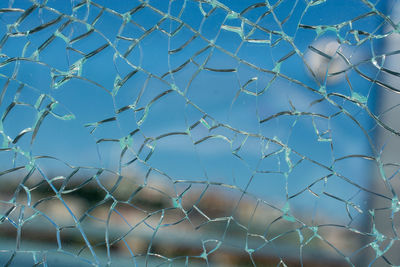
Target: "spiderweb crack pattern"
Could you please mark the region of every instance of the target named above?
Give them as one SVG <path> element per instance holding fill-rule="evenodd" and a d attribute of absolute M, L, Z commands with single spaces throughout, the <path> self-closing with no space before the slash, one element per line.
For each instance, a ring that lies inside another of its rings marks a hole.
<path fill-rule="evenodd" d="M 400 266 L 398 234 L 400 204 L 398 196 L 399 182 L 398 169 L 399 127 L 396 114 L 398 107 L 398 56 L 399 27 L 395 1 L 375 1 L 273 0 L 259 1 L 176 0 L 92 1 L 11 0 L 0 5 L 0 77 L 2 88 L 0 95 L 0 163 L 0 263 L 7 266 L 154 266 Z"/>

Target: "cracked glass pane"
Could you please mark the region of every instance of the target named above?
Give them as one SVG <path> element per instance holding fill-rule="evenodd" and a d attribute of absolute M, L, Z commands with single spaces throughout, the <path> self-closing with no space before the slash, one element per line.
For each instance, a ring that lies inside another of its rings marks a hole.
<path fill-rule="evenodd" d="M 252 0 L 240 1 L 218 0 L 78 0 L 10 0 L 0 2 L 0 265 L 8 266 L 399 266 L 400 188 L 400 121 L 400 64 L 400 2 L 392 0 Z"/>

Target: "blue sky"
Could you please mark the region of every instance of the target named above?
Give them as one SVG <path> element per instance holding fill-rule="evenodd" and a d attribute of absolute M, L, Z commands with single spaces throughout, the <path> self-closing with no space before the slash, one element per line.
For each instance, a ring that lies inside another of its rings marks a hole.
<path fill-rule="evenodd" d="M 294 39 L 292 43 L 282 40 L 272 47 L 278 35 L 255 31 L 253 38 L 267 40 L 271 43 L 243 42 L 238 29 L 247 34 L 252 30 L 248 23 L 241 25 L 241 19 L 229 18 L 222 5 L 208 18 L 204 20 L 199 4 L 192 1 L 175 1 L 169 8 L 168 1 L 149 1 L 151 6 L 177 17 L 184 6 L 180 19 L 187 24 L 171 39 L 158 29 L 143 38 L 126 58 L 121 57 L 133 42 L 162 19 L 161 15 L 146 8 L 132 15 L 130 19 L 144 28 L 129 23 L 121 29 L 123 19 L 107 11 L 94 23 L 95 33 L 73 43 L 67 42 L 59 35 L 34 58 L 35 52 L 67 19 L 63 18 L 52 26 L 29 35 L 10 37 L 0 51 L 9 58 L 23 55 L 31 60 L 15 61 L 0 68 L 2 87 L 17 68 L 16 78 L 9 83 L 0 107 L 2 114 L 12 101 L 21 83 L 25 84 L 17 100 L 28 105 L 19 105 L 11 111 L 3 124 L 4 133 L 13 139 L 25 128 L 33 128 L 39 113 L 50 101 L 50 97 L 59 103 L 53 111 L 60 116 L 74 115 L 73 120 L 61 120 L 53 115 L 48 115 L 43 122 L 31 146 L 32 131 L 11 146 L 35 155 L 51 155 L 75 166 L 104 167 L 118 172 L 121 147 L 119 142 L 96 142 L 101 139 L 120 139 L 137 129 L 123 163 L 133 159 L 146 137 L 156 137 L 166 133 L 188 131 L 189 127 L 203 118 L 202 122 L 187 135 L 173 135 L 148 144 L 155 148 L 151 158 L 145 163 L 146 153 L 140 153 L 139 158 L 130 168 L 143 173 L 151 166 L 158 169 L 174 179 L 205 180 L 235 185 L 280 206 L 286 201 L 286 180 L 290 196 L 315 181 L 331 172 L 305 159 L 289 173 L 288 157 L 293 164 L 301 159 L 293 150 L 329 167 L 351 179 L 354 183 L 367 186 L 370 162 L 359 159 L 343 160 L 333 165 L 335 159 L 351 154 L 373 155 L 367 139 L 354 121 L 342 113 L 328 120 L 310 116 L 282 116 L 260 124 L 260 120 L 282 111 L 312 112 L 331 116 L 340 110 L 333 103 L 341 105 L 368 130 L 373 129 L 372 121 L 360 106 L 342 98 L 331 96 L 332 103 L 325 101 L 310 105 L 323 96 L 285 78 L 290 77 L 317 91 L 322 87 L 308 72 L 300 56 L 296 53 L 279 64 L 279 60 L 294 50 L 293 43 L 301 54 L 311 53 L 308 48 L 317 40 L 342 38 L 350 44 L 341 46 L 343 52 L 355 61 L 371 57 L 373 53 L 379 54 L 380 40 L 368 41 L 359 45 L 350 33 L 350 27 L 367 32 L 382 31 L 379 27 L 382 20 L 372 16 L 345 26 L 338 32 L 323 29 L 319 37 L 315 31 L 298 25 L 333 25 L 348 21 L 371 10 L 357 1 L 329 1 L 307 8 L 305 1 L 286 1 L 258 24 L 271 30 L 282 31 Z M 89 14 L 84 6 L 73 12 L 71 6 L 74 2 L 49 1 L 46 8 L 34 10 L 16 29 L 21 33 L 58 17 L 57 10 L 75 17 L 77 21 L 66 26 L 60 33 L 71 40 L 90 30 L 87 23 L 91 24 L 102 10 L 91 5 Z M 352 97 L 352 91 L 368 99 L 367 105 L 373 111 L 375 104 L 375 87 L 352 70 L 348 70 L 352 90 L 343 78 L 338 83 L 325 85 L 327 93 L 333 92 Z M 316 198 L 306 191 L 292 202 L 300 210 L 308 210 L 316 205 L 325 209 L 340 206 L 338 213 L 344 214 L 344 205 L 327 197 Z M 358 190 L 334 175 L 324 188 L 323 181 L 315 186 L 318 193 L 327 192 L 346 199 L 354 195 Z M 137 1 L 95 1 L 119 13 L 129 12 Z M 13 162 L 14 152 L 1 152 L 2 169 L 27 164 L 27 159 L 20 155 Z M 7 31 L 7 25 L 19 19 L 19 11 L 0 14 L 0 33 L 2 37 Z M 252 1 L 219 1 L 238 14 L 251 5 Z M 52 76 L 69 72 L 84 78 L 73 78 L 56 88 L 52 82 Z M 71 65 L 78 62 L 83 56 L 106 44 L 108 46 L 85 61 L 80 70 L 72 71 Z M 242 16 L 253 23 L 267 8 L 263 7 L 245 12 Z M 192 29 L 199 31 L 203 37 L 197 37 L 179 52 L 168 54 L 169 50 L 176 49 L 195 35 Z M 91 134 L 91 128 L 84 125 L 113 117 L 118 120 L 102 124 Z M 179 23 L 168 19 L 158 27 L 168 32 L 178 27 Z M 49 160 L 38 160 L 37 165 L 57 173 L 57 167 Z M 332 143 L 318 140 L 316 129 L 320 132 L 330 130 Z M 223 124 L 253 135 L 241 134 L 222 126 L 209 132 L 207 124 L 211 127 L 217 124 Z M 139 70 L 120 87 L 117 94 L 115 84 L 134 70 Z M 13 7 L 26 9 L 32 4 L 27 1 L 14 1 Z M 268 70 L 278 70 L 282 75 L 278 76 L 250 67 L 247 63 Z M 369 64 L 362 64 L 359 68 L 373 76 L 377 73 Z M 116 115 L 117 110 L 128 105 L 136 105 L 136 112 L 131 109 Z M 192 60 L 178 72 L 160 77 L 184 64 L 192 56 Z M 284 148 L 260 138 L 260 135 L 285 144 Z M 257 97 L 239 90 L 245 85 L 249 92 L 265 92 Z M 193 144 L 210 134 L 225 138 L 211 138 L 199 144 Z M 211 43 L 216 44 L 195 57 L 194 54 Z M 276 23 L 290 14 L 290 19 L 281 27 Z M 41 94 L 45 95 L 43 105 L 34 106 Z M 143 109 L 147 106 L 150 110 L 141 124 Z M 171 92 L 151 103 L 154 98 L 172 88 Z M 238 158 L 231 153 L 242 143 Z M 202 4 L 203 11 L 208 12 L 213 5 Z M 217 72 L 213 69 L 234 69 L 234 72 Z M 261 156 L 281 150 L 274 155 L 263 160 Z M 362 193 L 356 204 L 365 205 Z M 132 40 L 117 39 L 117 35 L 133 38 Z M 377 9 L 383 9 L 385 4 L 377 2 Z M 205 64 L 197 75 L 199 68 L 198 64 Z"/>

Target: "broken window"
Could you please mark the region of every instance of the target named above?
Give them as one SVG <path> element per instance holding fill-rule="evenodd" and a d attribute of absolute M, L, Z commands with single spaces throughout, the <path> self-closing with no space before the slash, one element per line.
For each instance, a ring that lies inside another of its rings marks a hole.
<path fill-rule="evenodd" d="M 396 1 L 338 0 L 273 0 L 259 1 L 197 0 L 67 1 L 45 0 L 9 0 L 0 4 L 0 263 L 5 266 L 179 266 L 385 266 L 400 265 L 398 232 L 399 224 L 399 95 L 399 5 Z"/>

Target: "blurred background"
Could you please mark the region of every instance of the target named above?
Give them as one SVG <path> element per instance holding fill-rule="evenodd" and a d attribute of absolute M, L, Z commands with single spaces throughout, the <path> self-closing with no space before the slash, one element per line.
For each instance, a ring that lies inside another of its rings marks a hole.
<path fill-rule="evenodd" d="M 11 0 L 0 3 L 0 263 L 6 266 L 389 266 L 400 265 L 398 236 L 400 203 L 397 195 L 399 190 L 399 70 L 398 66 L 400 6 L 397 1 L 337 0 L 283 0 L 249 1 L 229 0 L 35 1 Z"/>

